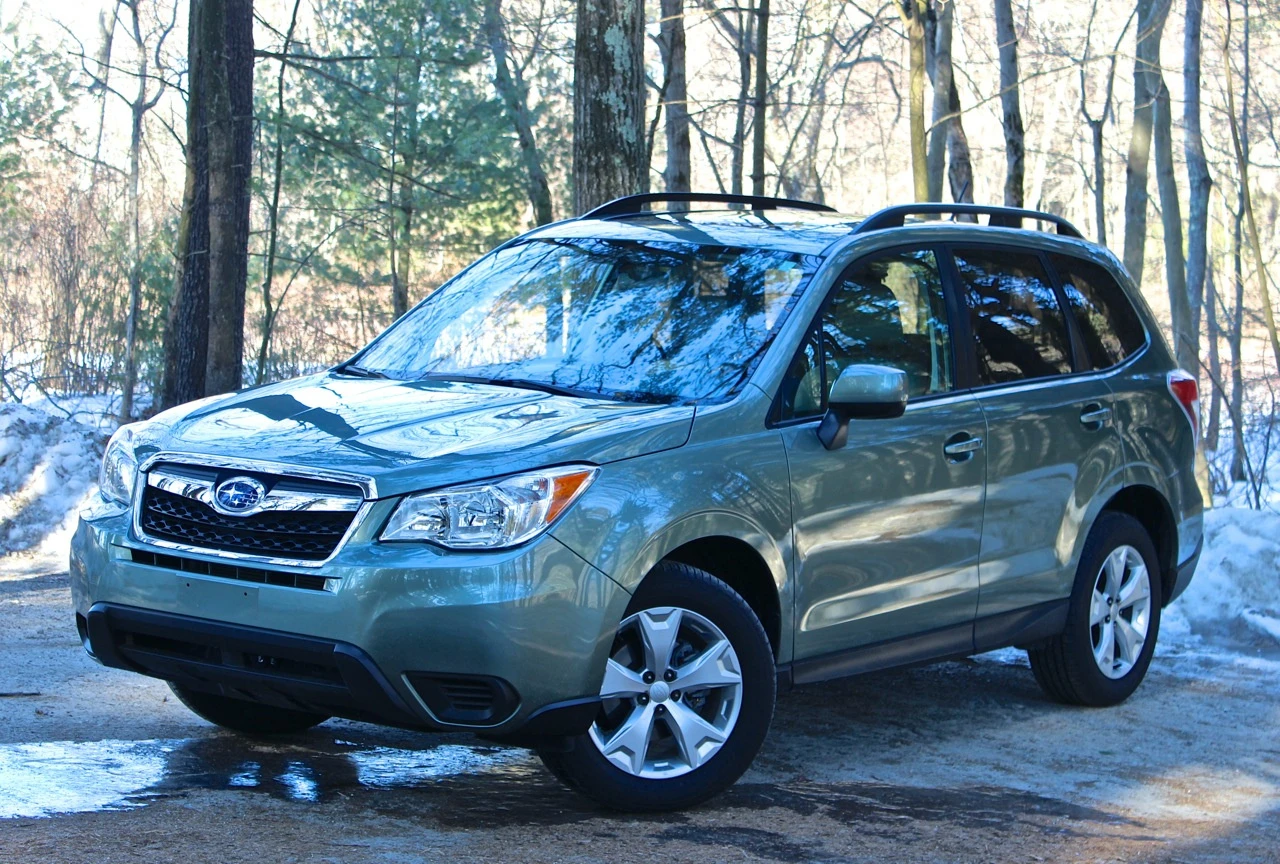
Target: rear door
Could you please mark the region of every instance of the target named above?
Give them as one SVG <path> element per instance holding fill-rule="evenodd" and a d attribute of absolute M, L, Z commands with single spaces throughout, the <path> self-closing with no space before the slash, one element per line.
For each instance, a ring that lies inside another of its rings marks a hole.
<path fill-rule="evenodd" d="M 781 429 L 789 461 L 797 574 L 795 656 L 799 661 L 925 632 L 937 634 L 927 653 L 969 652 L 978 590 L 977 566 L 983 510 L 985 422 L 975 397 L 956 391 L 952 325 L 957 309 L 943 291 L 937 249 L 910 247 L 871 252 L 843 272 L 782 384 L 775 421 Z M 849 363 L 882 363 L 907 372 L 910 398 L 905 414 L 897 419 L 851 420 L 846 447 L 827 451 L 815 434 L 831 383 Z M 824 677 L 850 670 L 818 664 L 797 679 Z"/>
<path fill-rule="evenodd" d="M 951 248 L 955 279 L 967 311 L 968 339 L 976 395 L 987 422 L 987 482 L 981 546 L 977 641 L 982 644 L 982 618 L 1064 599 L 1070 593 L 1080 532 L 1090 503 L 1123 468 L 1121 445 L 1113 420 L 1113 398 L 1104 376 L 1092 372 L 1078 329 L 1064 310 L 1063 296 L 1051 274 L 1046 256 L 1035 250 L 958 244 Z"/>

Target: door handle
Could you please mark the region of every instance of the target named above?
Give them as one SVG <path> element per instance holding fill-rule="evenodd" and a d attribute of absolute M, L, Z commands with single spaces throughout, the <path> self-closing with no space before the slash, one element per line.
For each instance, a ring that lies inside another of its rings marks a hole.
<path fill-rule="evenodd" d="M 1112 415 L 1112 410 L 1108 407 L 1093 404 L 1085 407 L 1080 416 L 1080 421 L 1083 425 L 1101 428 L 1107 425 Z"/>
<path fill-rule="evenodd" d="M 983 447 L 983 438 L 975 436 L 968 436 L 962 437 L 954 436 L 943 446 L 944 454 L 953 461 L 958 462 L 971 458 L 972 454 Z"/>

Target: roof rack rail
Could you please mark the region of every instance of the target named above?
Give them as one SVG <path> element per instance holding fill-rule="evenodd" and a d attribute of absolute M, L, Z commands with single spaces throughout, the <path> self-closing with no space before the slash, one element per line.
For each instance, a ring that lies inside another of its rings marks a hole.
<path fill-rule="evenodd" d="M 602 219 L 638 215 L 645 212 L 647 204 L 664 202 L 677 203 L 690 203 L 699 202 L 749 205 L 751 210 L 772 210 L 786 208 L 826 212 L 836 212 L 832 207 L 811 202 L 780 198 L 718 193 L 679 192 L 630 195 L 610 201 L 584 214 L 580 219 Z"/>
<path fill-rule="evenodd" d="M 1009 207 L 960 203 L 929 202 L 890 206 L 878 211 L 865 219 L 852 232 L 858 234 L 904 225 L 905 217 L 916 215 L 968 214 L 988 216 L 988 225 L 995 227 L 1021 228 L 1024 218 L 1055 224 L 1058 235 L 1082 238 L 1081 232 L 1067 220 L 1060 216 L 1040 211 Z"/>

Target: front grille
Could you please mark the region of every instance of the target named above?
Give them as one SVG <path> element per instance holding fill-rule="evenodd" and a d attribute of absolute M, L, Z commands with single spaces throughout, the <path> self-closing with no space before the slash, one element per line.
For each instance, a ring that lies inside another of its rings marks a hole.
<path fill-rule="evenodd" d="M 226 515 L 192 494 L 204 494 L 227 476 L 241 475 L 247 472 L 217 472 L 183 466 L 154 472 L 145 486 L 139 507 L 138 526 L 147 537 L 186 545 L 193 548 L 304 561 L 323 561 L 333 554 L 355 519 L 357 503 L 350 503 L 350 509 L 309 509 L 304 505 L 294 509 L 274 509 L 243 515 Z M 337 487 L 333 484 L 253 474 L 269 488 L 296 498 L 314 495 L 317 502 L 332 502 L 335 491 L 345 501 L 359 502 L 354 488 Z M 176 476 L 182 482 L 166 483 Z"/>
<path fill-rule="evenodd" d="M 326 590 L 327 579 L 321 576 L 275 571 L 229 563 L 213 562 L 164 554 L 143 550 L 134 549 L 129 552 L 134 563 L 177 571 L 254 583 L 322 591 Z"/>

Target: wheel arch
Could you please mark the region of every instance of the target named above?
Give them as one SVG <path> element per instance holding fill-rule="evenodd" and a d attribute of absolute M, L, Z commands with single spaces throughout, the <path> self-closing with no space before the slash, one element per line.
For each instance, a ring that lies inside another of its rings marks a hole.
<path fill-rule="evenodd" d="M 1151 538 L 1157 554 L 1161 581 L 1163 604 L 1167 605 L 1175 584 L 1177 573 L 1177 526 L 1171 505 L 1163 494 L 1153 487 L 1143 484 L 1125 486 L 1112 496 L 1099 512 L 1115 512 L 1127 514 L 1141 523 Z"/>
<path fill-rule="evenodd" d="M 769 638 L 777 663 L 790 662 L 792 645 L 791 582 L 785 562 L 787 557 L 777 541 L 761 528 L 739 515 L 725 512 L 709 512 L 691 516 L 672 525 L 651 539 L 618 580 L 632 594 L 661 561 L 675 561 L 705 570 L 725 582 L 742 596 L 757 614 Z"/>
<path fill-rule="evenodd" d="M 782 629 L 782 604 L 774 578 L 764 558 L 746 541 L 731 536 L 713 535 L 688 542 L 669 552 L 662 560 L 683 563 L 708 572 L 733 588 L 748 604 L 756 614 L 769 638 L 775 660 L 779 658 Z"/>

